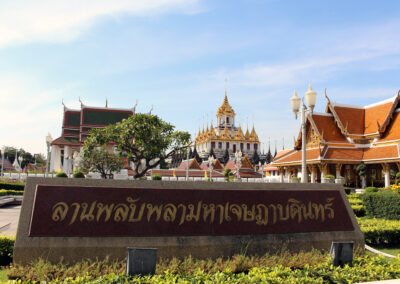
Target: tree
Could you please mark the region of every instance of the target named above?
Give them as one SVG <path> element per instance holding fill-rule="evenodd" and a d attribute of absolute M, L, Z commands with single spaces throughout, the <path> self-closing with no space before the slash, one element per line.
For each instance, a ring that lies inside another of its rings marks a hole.
<path fill-rule="evenodd" d="M 136 114 L 124 120 L 118 124 L 110 125 L 103 129 L 93 129 L 90 135 L 85 142 L 85 147 L 90 151 L 99 146 L 104 146 L 114 142 L 117 149 L 122 155 L 126 155 L 128 161 L 134 163 L 135 178 L 139 178 L 145 175 L 148 170 L 157 166 L 164 160 L 176 154 L 182 153 L 189 146 L 190 136 L 189 132 L 174 131 L 174 126 L 164 121 L 156 115 Z"/>
<path fill-rule="evenodd" d="M 256 167 L 259 163 L 260 159 L 258 155 L 257 151 L 254 151 L 253 158 L 252 156 L 252 161 L 253 165 L 256 165 Z"/>
<path fill-rule="evenodd" d="M 82 153 L 82 158 L 78 164 L 78 167 L 86 171 L 96 172 L 100 173 L 102 178 L 106 179 L 111 177 L 112 172 L 116 172 L 120 171 L 123 165 L 123 161 L 122 157 L 118 154 L 109 151 L 103 147 L 100 148 L 96 147 L 91 147 L 87 145 L 85 140 L 85 144 Z"/>
<path fill-rule="evenodd" d="M 228 149 L 226 149 L 224 154 L 222 158 L 220 159 L 221 163 L 225 165 L 229 160 L 230 156 L 229 158 L 229 154 Z"/>

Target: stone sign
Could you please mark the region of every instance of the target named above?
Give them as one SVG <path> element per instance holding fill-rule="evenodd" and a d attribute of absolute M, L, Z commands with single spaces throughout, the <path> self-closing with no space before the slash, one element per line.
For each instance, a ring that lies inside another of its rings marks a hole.
<path fill-rule="evenodd" d="M 327 184 L 275 184 L 187 182 L 89 180 L 29 178 L 26 186 L 14 251 L 14 260 L 18 263 L 29 263 L 32 259 L 43 257 L 55 262 L 62 258 L 69 263 L 86 258 L 100 258 L 109 256 L 113 259 L 125 259 L 127 247 L 147 247 L 158 248 L 158 257 L 181 257 L 190 255 L 201 258 L 230 256 L 246 249 L 248 254 L 262 254 L 273 251 L 285 246 L 292 251 L 309 250 L 313 248 L 329 250 L 332 242 L 354 241 L 356 247 L 363 247 L 363 237 L 341 185 Z"/>

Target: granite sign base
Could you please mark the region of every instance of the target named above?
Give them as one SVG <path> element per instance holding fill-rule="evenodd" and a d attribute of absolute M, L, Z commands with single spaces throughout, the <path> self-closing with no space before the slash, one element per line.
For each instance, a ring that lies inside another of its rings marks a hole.
<path fill-rule="evenodd" d="M 195 258 L 208 258 L 227 257 L 244 252 L 248 255 L 259 255 L 281 251 L 283 246 L 292 252 L 307 251 L 313 248 L 329 252 L 332 242 L 353 242 L 355 249 L 364 247 L 364 239 L 341 184 L 225 183 L 195 182 L 145 181 L 95 180 L 69 179 L 50 179 L 29 177 L 26 185 L 14 250 L 14 263 L 26 264 L 35 259 L 42 258 L 54 263 L 62 260 L 68 263 L 72 263 L 86 259 L 102 259 L 106 257 L 117 260 L 125 260 L 128 247 L 141 248 L 157 248 L 157 257 L 167 258 L 191 256 Z"/>

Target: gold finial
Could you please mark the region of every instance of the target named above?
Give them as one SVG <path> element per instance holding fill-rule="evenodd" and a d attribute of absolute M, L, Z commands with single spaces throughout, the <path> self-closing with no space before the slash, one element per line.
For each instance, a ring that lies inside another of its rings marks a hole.
<path fill-rule="evenodd" d="M 66 106 L 62 98 L 62 104 L 64 108 L 64 112 L 65 111 L 67 107 Z"/>
<path fill-rule="evenodd" d="M 83 102 L 82 102 L 80 97 L 79 96 L 79 101 L 81 105 L 81 109 L 84 105 Z"/>

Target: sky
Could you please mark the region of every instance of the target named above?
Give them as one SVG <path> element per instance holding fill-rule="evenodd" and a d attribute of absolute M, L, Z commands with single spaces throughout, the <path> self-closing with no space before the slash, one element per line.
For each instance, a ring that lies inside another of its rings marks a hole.
<path fill-rule="evenodd" d="M 182 130 L 196 135 L 199 127 L 215 118 L 217 109 L 222 103 L 226 86 L 229 101 L 237 115 L 236 120 L 245 128 L 254 125 L 265 150 L 271 141 L 271 149 L 293 148 L 293 137 L 297 137 L 301 125 L 290 109 L 290 100 L 295 89 L 303 97 L 310 83 L 317 94 L 317 104 L 314 111 L 324 112 L 326 107 L 325 88 L 331 101 L 353 105 L 367 105 L 395 96 L 400 88 L 400 1 L 317 1 L 241 0 L 233 1 L 211 0 L 112 0 L 58 0 L 12 1 L 0 0 L 0 146 L 14 146 L 33 153 L 46 153 L 45 137 L 49 132 L 54 139 L 60 137 L 63 112 L 62 100 L 68 108 L 80 108 L 79 99 L 88 106 L 104 106 L 107 98 L 110 108 L 131 108 L 138 101 L 137 112 L 147 112 L 154 106 L 153 113 Z"/>

